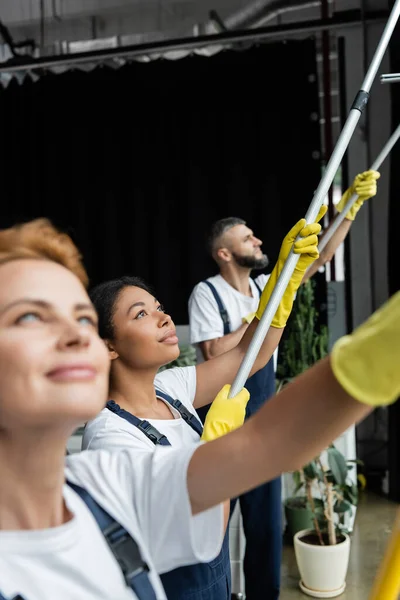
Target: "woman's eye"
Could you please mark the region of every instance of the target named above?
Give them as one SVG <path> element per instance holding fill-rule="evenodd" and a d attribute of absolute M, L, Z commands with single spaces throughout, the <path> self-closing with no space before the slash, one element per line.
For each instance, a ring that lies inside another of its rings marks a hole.
<path fill-rule="evenodd" d="M 96 321 L 93 317 L 89 316 L 80 316 L 78 320 L 80 324 L 93 326 L 95 327 L 97 326 L 97 322 Z"/>
<path fill-rule="evenodd" d="M 39 314 L 38 314 L 34 312 L 29 312 L 20 316 L 16 321 L 17 324 L 22 323 L 28 323 L 40 321 L 42 320 Z"/>
<path fill-rule="evenodd" d="M 135 317 L 135 319 L 139 319 L 144 317 L 146 314 L 145 310 L 141 310 Z"/>
<path fill-rule="evenodd" d="M 158 311 L 161 312 L 165 312 L 165 309 L 163 305 L 159 305 L 157 308 Z"/>

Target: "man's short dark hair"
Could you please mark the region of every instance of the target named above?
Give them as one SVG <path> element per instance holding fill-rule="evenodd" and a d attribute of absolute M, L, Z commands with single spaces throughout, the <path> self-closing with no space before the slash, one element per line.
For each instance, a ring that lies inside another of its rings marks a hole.
<path fill-rule="evenodd" d="M 227 217 L 214 222 L 210 230 L 209 234 L 207 238 L 207 248 L 212 257 L 215 250 L 215 246 L 218 239 L 227 231 L 233 227 L 239 225 L 246 225 L 246 221 L 242 219 L 235 217 Z"/>

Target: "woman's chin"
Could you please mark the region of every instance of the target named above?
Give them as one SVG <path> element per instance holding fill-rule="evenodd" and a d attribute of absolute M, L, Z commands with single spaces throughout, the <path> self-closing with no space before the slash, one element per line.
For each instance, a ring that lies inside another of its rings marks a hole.
<path fill-rule="evenodd" d="M 178 358 L 180 354 L 180 350 L 178 345 L 171 346 L 165 354 L 165 357 L 162 365 L 160 366 L 165 366 Z"/>
<path fill-rule="evenodd" d="M 60 398 L 57 404 L 58 411 L 61 416 L 62 413 L 68 421 L 75 421 L 78 425 L 94 418 L 104 409 L 109 395 L 103 390 L 78 389 L 74 395 L 66 394 L 64 398 Z"/>

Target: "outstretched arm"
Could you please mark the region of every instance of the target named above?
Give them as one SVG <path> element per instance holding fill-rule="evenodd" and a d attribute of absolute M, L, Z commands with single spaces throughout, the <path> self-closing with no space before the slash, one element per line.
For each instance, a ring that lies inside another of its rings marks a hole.
<path fill-rule="evenodd" d="M 321 361 L 302 375 L 266 404 L 240 428 L 219 439 L 205 444 L 194 452 L 188 470 L 188 487 L 193 513 L 200 512 L 230 497 L 235 497 L 285 472 L 300 468 L 326 447 L 351 425 L 365 417 L 375 406 L 388 404 L 396 400 L 400 393 L 400 291 L 389 302 L 349 336 L 339 339 L 334 346 L 331 356 Z"/>
<path fill-rule="evenodd" d="M 357 175 L 352 184 L 344 193 L 336 208 L 339 213 L 343 211 L 348 201 L 352 195 L 357 194 L 358 198 L 336 231 L 323 250 L 321 250 L 319 258 L 309 267 L 303 279 L 303 283 L 312 277 L 318 270 L 322 266 L 331 261 L 338 248 L 344 241 L 358 212 L 365 201 L 376 195 L 377 191 L 377 180 L 380 176 L 379 172 L 370 170 Z M 321 241 L 332 226 L 332 222 L 320 237 Z"/>
<path fill-rule="evenodd" d="M 199 346 L 203 356 L 206 361 L 221 355 L 236 347 L 241 340 L 248 327 L 248 323 L 244 323 L 236 330 L 220 337 L 204 341 L 199 343 Z"/>
<path fill-rule="evenodd" d="M 278 476 L 282 473 L 301 468 L 352 424 L 363 418 L 370 412 L 370 408 L 358 402 L 346 393 L 334 377 L 328 358 L 300 377 L 267 403 L 239 429 L 213 442 L 206 444 L 194 453 L 188 472 L 188 487 L 194 513 L 200 512 L 220 502 L 222 498 L 234 497 Z"/>
<path fill-rule="evenodd" d="M 319 258 L 312 264 L 305 274 L 302 283 L 304 283 L 312 277 L 313 277 L 318 270 L 327 263 L 331 261 L 337 250 L 346 238 L 351 226 L 352 221 L 346 218 L 342 222 L 325 247 L 320 252 Z M 320 241 L 322 240 L 332 225 L 331 223 L 320 237 Z"/>

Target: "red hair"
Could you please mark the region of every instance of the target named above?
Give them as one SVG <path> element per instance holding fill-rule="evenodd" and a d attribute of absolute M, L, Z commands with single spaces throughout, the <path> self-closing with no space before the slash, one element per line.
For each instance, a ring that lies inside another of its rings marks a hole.
<path fill-rule="evenodd" d="M 13 260 L 28 258 L 53 261 L 63 266 L 76 275 L 86 289 L 89 281 L 79 250 L 68 235 L 57 230 L 48 219 L 41 218 L 0 231 L 0 265 Z"/>

